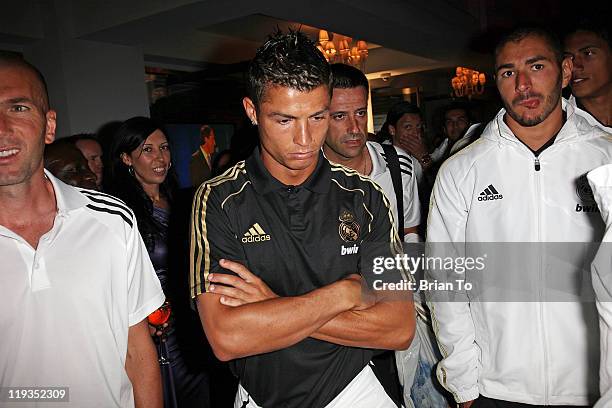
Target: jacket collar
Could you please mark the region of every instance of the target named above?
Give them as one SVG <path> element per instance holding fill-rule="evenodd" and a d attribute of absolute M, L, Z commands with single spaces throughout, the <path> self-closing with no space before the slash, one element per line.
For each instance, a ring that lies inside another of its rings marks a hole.
<path fill-rule="evenodd" d="M 577 101 L 574 95 L 570 95 L 569 99 L 567 100 L 567 104 L 573 107 L 576 114 L 584 119 L 590 125 L 601 129 L 608 133 L 612 133 L 612 127 L 608 127 L 600 122 L 593 116 L 588 112 L 578 106 Z"/>
<path fill-rule="evenodd" d="M 506 142 L 515 143 L 521 143 L 508 126 L 504 120 L 506 112 L 505 108 L 502 108 L 491 122 L 487 126 L 483 133 L 484 137 L 502 143 Z M 553 144 L 557 144 L 577 137 L 579 136 L 578 127 L 584 119 L 576 115 L 575 107 L 570 104 L 562 97 L 562 109 L 566 114 L 566 120 L 562 127 L 558 133 Z"/>

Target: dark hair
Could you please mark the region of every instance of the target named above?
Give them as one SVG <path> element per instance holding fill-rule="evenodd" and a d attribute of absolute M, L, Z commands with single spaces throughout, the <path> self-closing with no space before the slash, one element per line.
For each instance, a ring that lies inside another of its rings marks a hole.
<path fill-rule="evenodd" d="M 96 136 L 102 148 L 103 156 L 102 154 L 103 170 L 103 191 L 111 191 L 112 189 L 110 182 L 112 178 L 111 173 L 111 169 L 112 165 L 111 160 L 111 150 L 114 136 L 123 123 L 120 121 L 112 121 L 102 125 L 96 132 Z"/>
<path fill-rule="evenodd" d="M 558 64 L 561 65 L 564 58 L 563 50 L 560 42 L 557 36 L 545 28 L 539 27 L 522 27 L 514 30 L 502 38 L 498 43 L 495 49 L 496 71 L 497 69 L 497 59 L 503 47 L 505 47 L 509 42 L 517 43 L 530 36 L 536 36 L 544 39 L 553 53 Z"/>
<path fill-rule="evenodd" d="M 55 139 L 52 143 L 45 145 L 43 160 L 44 166 L 47 170 L 51 162 L 57 159 L 60 154 L 61 156 L 62 150 L 66 146 L 72 146 L 75 150 L 76 148 L 71 138 L 62 138 L 60 139 Z"/>
<path fill-rule="evenodd" d="M 267 40 L 265 44 L 258 49 L 254 58 L 249 64 L 247 86 L 249 96 L 257 108 L 263 99 L 266 87 L 275 85 L 294 89 L 302 92 L 306 92 L 323 85 L 329 87 L 330 79 L 330 70 L 329 65 L 320 51 L 316 48 L 315 44 L 302 33 L 291 31 L 285 34 L 279 31 Z"/>
<path fill-rule="evenodd" d="M 89 140 L 94 141 L 100 145 L 101 146 L 100 140 L 98 138 L 95 134 L 91 133 L 79 133 L 81 134 L 76 134 L 69 137 L 76 145 L 76 142 L 83 140 Z"/>
<path fill-rule="evenodd" d="M 417 106 L 405 101 L 401 101 L 393 105 L 390 109 L 387 114 L 386 121 L 387 126 L 396 126 L 400 118 L 405 114 L 417 114 L 423 119 L 421 110 Z"/>
<path fill-rule="evenodd" d="M 609 30 L 609 19 L 608 15 L 603 16 L 603 13 L 600 17 L 596 16 L 584 17 L 580 18 L 570 29 L 565 36 L 566 39 L 568 36 L 577 32 L 590 32 L 595 34 L 606 42 L 609 48 L 612 52 L 612 46 L 610 41 Z"/>
<path fill-rule="evenodd" d="M 367 78 L 363 72 L 352 66 L 341 63 L 336 63 L 331 65 L 332 82 L 331 83 L 332 91 L 337 88 L 341 89 L 356 88 L 362 86 L 364 87 L 367 93 L 369 89 L 369 84 Z"/>
<path fill-rule="evenodd" d="M 49 100 L 47 83 L 42 73 L 33 65 L 17 54 L 10 52 L 0 51 L 0 67 L 18 67 L 26 69 L 33 73 L 37 79 L 41 87 L 42 94 L 41 94 L 43 106 L 42 107 L 45 114 L 49 109 Z"/>
<path fill-rule="evenodd" d="M 122 161 L 122 153 L 129 154 L 139 147 L 152 133 L 163 128 L 151 119 L 144 117 L 133 117 L 122 123 L 114 136 L 111 147 L 109 192 L 123 200 L 135 213 L 143 239 L 149 251 L 154 250 L 154 234 L 162 231 L 163 227 L 153 218 L 153 203 L 146 193 L 138 180 L 130 174 L 129 167 Z M 173 170 L 171 167 L 165 180 L 160 186 L 160 193 L 166 197 L 171 204 L 176 184 Z"/>
<path fill-rule="evenodd" d="M 376 132 L 376 137 L 380 143 L 388 140 L 392 140 L 392 137 L 389 131 L 388 126 L 389 126 L 387 122 L 385 121 L 381 126 L 377 133 Z"/>
<path fill-rule="evenodd" d="M 470 123 L 472 122 L 472 118 L 471 111 L 467 104 L 466 103 L 458 102 L 452 102 L 452 103 L 443 107 L 441 111 L 441 117 L 443 125 L 444 126 L 445 117 L 448 112 L 454 110 L 463 110 L 466 114 L 467 119 Z"/>

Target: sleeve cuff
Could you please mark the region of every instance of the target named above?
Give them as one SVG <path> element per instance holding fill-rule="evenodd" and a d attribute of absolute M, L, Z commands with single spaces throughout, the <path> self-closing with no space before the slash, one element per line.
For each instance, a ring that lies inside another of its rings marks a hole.
<path fill-rule="evenodd" d="M 160 290 L 157 294 L 136 311 L 136 312 L 129 315 L 129 323 L 128 323 L 130 327 L 134 325 L 139 323 L 164 303 L 165 299 L 164 293 Z"/>
<path fill-rule="evenodd" d="M 466 391 L 460 392 L 454 392 L 453 395 L 457 403 L 467 402 L 476 399 L 480 396 L 478 386 L 475 386 Z"/>

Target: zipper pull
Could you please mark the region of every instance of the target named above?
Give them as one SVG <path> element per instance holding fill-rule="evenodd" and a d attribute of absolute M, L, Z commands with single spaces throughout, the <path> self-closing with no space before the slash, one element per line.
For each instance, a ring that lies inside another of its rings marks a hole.
<path fill-rule="evenodd" d="M 534 163 L 535 171 L 540 171 L 541 165 L 540 167 L 540 162 L 538 157 L 536 157 Z"/>

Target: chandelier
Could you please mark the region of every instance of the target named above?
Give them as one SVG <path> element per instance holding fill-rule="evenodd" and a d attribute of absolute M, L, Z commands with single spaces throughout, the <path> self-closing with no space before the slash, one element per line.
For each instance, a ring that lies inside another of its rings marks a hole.
<path fill-rule="evenodd" d="M 484 91 L 486 79 L 485 74 L 465 67 L 456 67 L 456 76 L 452 78 L 451 83 L 453 90 L 452 96 L 460 97 L 467 96 L 469 100 L 474 94 L 481 95 Z"/>
<path fill-rule="evenodd" d="M 366 41 L 362 40 L 354 41 L 350 38 L 331 33 L 331 37 L 326 30 L 320 30 L 318 38 L 317 47 L 323 54 L 328 62 L 333 63 L 343 63 L 355 66 L 363 71 L 365 66 L 365 62 L 368 56 L 368 46 Z"/>

